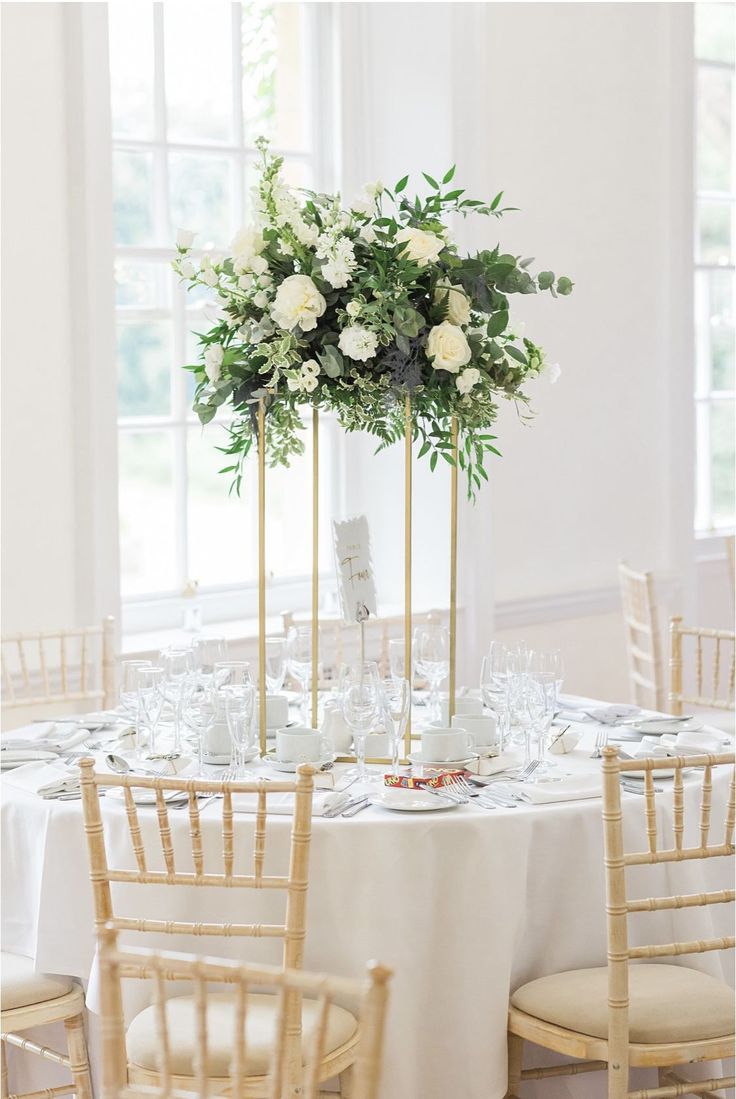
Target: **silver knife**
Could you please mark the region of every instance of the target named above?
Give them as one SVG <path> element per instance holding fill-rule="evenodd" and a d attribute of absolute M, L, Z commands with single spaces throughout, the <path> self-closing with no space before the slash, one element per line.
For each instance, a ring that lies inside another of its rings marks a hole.
<path fill-rule="evenodd" d="M 355 803 L 341 814 L 342 817 L 352 817 L 366 808 L 371 804 L 367 794 L 363 799 Z"/>

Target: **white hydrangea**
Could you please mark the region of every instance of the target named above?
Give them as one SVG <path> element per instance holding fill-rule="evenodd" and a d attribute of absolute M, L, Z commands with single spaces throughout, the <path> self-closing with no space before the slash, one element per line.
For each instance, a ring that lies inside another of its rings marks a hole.
<path fill-rule="evenodd" d="M 378 344 L 377 337 L 373 332 L 359 325 L 350 325 L 341 332 L 338 343 L 339 350 L 349 358 L 358 361 L 366 361 L 374 357 Z"/>

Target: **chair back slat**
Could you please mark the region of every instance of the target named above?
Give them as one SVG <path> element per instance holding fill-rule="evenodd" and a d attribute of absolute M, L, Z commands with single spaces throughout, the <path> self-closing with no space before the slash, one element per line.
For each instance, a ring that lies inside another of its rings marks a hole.
<path fill-rule="evenodd" d="M 247 986 L 244 981 L 240 981 L 236 988 L 236 997 L 234 1027 L 234 1049 L 233 1060 L 230 1071 L 232 1099 L 243 1099 L 245 1093 L 247 1061 Z"/>
<path fill-rule="evenodd" d="M 196 874 L 204 873 L 204 852 L 198 799 L 193 785 L 189 790 L 188 801 L 188 807 L 190 827 L 190 834 L 193 862 Z"/>
<path fill-rule="evenodd" d="M 322 994 L 319 999 L 319 1007 L 318 1020 L 313 1039 L 310 1059 L 309 1075 L 306 1081 L 306 1099 L 318 1099 L 319 1093 L 319 1067 L 324 1057 L 329 1016 L 331 1006 L 329 997 Z"/>
<path fill-rule="evenodd" d="M 133 796 L 131 787 L 125 786 L 124 791 L 125 805 L 131 842 L 138 868 L 141 872 L 145 873 L 147 868 L 145 852 L 137 810 Z"/>
<path fill-rule="evenodd" d="M 733 775 L 731 780 L 727 810 L 725 827 L 724 842 L 725 845 L 733 845 L 734 833 L 734 827 L 736 820 L 736 775 Z"/>
<path fill-rule="evenodd" d="M 736 678 L 736 636 L 734 632 L 707 628 L 683 626 L 681 617 L 677 616 L 670 619 L 670 686 L 669 693 L 670 707 L 673 713 L 682 714 L 683 704 L 721 710 L 732 711 L 736 708 L 734 685 Z M 686 668 L 686 659 L 694 651 L 694 661 L 689 679 Z M 706 678 L 705 669 L 706 661 L 710 661 L 709 688 L 705 688 Z M 725 682 L 724 668 L 726 652 L 730 654 L 728 661 L 728 678 Z"/>
<path fill-rule="evenodd" d="M 162 851 L 167 873 L 174 876 L 176 872 L 169 817 L 163 790 L 158 788 L 155 792 L 157 814 Z"/>
<path fill-rule="evenodd" d="M 664 680 L 661 655 L 661 643 L 655 598 L 653 575 L 649 572 L 637 572 L 623 562 L 619 562 L 619 577 L 632 699 L 636 704 L 661 710 L 664 700 Z"/>
<path fill-rule="evenodd" d="M 734 937 L 719 937 L 635 946 L 629 946 L 627 921 L 630 914 L 684 909 L 735 902 L 736 890 L 724 890 L 688 895 L 676 894 L 632 900 L 627 897 L 626 867 L 648 864 L 678 862 L 734 855 L 733 828 L 729 831 L 728 820 L 733 816 L 734 782 L 736 756 L 733 751 L 715 755 L 702 754 L 672 758 L 619 759 L 617 749 L 607 747 L 603 752 L 603 810 L 608 930 L 608 1044 L 609 1094 L 628 1096 L 629 1046 L 629 1016 L 628 966 L 631 961 L 731 949 L 734 945 Z M 647 851 L 625 852 L 623 836 L 621 777 L 627 771 L 645 771 Z M 654 778 L 657 772 L 674 767 L 673 822 L 674 846 L 660 849 L 657 840 Z M 714 770 L 722 767 L 731 767 L 731 778 L 725 842 L 709 844 Z M 686 847 L 683 842 L 685 806 L 683 776 L 685 768 L 703 768 L 698 820 L 700 847 Z"/>
<path fill-rule="evenodd" d="M 254 838 L 254 875 L 257 881 L 263 877 L 263 868 L 265 853 L 266 829 L 266 794 L 264 789 L 258 790 L 258 800 Z"/>

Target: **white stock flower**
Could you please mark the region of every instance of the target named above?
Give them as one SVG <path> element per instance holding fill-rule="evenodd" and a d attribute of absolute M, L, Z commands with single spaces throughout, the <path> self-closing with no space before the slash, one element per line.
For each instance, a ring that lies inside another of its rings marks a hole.
<path fill-rule="evenodd" d="M 326 263 L 322 270 L 322 277 L 335 289 L 345 288 L 349 283 L 351 279 L 351 270 L 346 266 L 344 262 L 337 260 L 331 260 Z"/>
<path fill-rule="evenodd" d="M 456 386 L 460 393 L 464 395 L 470 392 L 474 386 L 478 384 L 480 380 L 480 371 L 476 368 L 472 367 L 462 371 L 456 379 Z"/>
<path fill-rule="evenodd" d="M 233 260 L 237 261 L 246 267 L 250 267 L 252 259 L 261 253 L 265 247 L 266 243 L 261 232 L 251 226 L 243 226 L 235 235 L 231 244 L 231 252 Z"/>
<path fill-rule="evenodd" d="M 210 382 L 215 383 L 220 380 L 224 354 L 224 350 L 222 346 L 218 344 L 210 344 L 204 352 L 205 372 Z"/>
<path fill-rule="evenodd" d="M 430 331 L 427 344 L 427 355 L 433 360 L 432 364 L 435 369 L 442 369 L 452 373 L 456 373 L 471 360 L 471 350 L 465 335 L 461 328 L 446 321 L 441 324 L 433 327 Z"/>
<path fill-rule="evenodd" d="M 338 343 L 339 350 L 348 357 L 357 361 L 366 361 L 374 356 L 377 348 L 378 342 L 376 335 L 368 329 L 358 325 L 350 325 L 341 332 Z"/>
<path fill-rule="evenodd" d="M 269 304 L 269 298 L 265 291 L 261 290 L 254 295 L 252 301 L 255 306 L 260 309 L 266 309 Z"/>
<path fill-rule="evenodd" d="M 447 308 L 447 320 L 454 325 L 467 325 L 470 320 L 470 303 L 461 285 L 443 282 L 437 285 L 434 296 L 434 304 L 445 304 Z"/>
<path fill-rule="evenodd" d="M 270 313 L 278 326 L 291 331 L 298 326 L 305 332 L 316 328 L 318 318 L 322 316 L 326 309 L 326 302 L 310 277 L 301 273 L 287 277 L 279 286 Z"/>
<path fill-rule="evenodd" d="M 407 227 L 396 233 L 396 241 L 405 245 L 402 250 L 403 256 L 415 262 L 420 266 L 425 266 L 429 263 L 437 260 L 441 251 L 445 246 L 445 241 L 435 234 L 412 227 Z"/>
<path fill-rule="evenodd" d="M 189 250 L 192 246 L 195 237 L 195 233 L 189 230 L 180 228 L 176 232 L 176 248 L 182 251 Z"/>

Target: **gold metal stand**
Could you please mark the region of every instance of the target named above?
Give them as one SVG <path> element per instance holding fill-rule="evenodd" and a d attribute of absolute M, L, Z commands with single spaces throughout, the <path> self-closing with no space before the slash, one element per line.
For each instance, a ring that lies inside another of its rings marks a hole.
<path fill-rule="evenodd" d="M 259 577 L 258 602 L 259 628 L 259 729 L 260 751 L 262 756 L 266 755 L 267 745 L 266 667 L 266 583 L 265 550 L 265 476 L 266 460 L 265 409 L 264 400 L 260 399 L 258 406 L 258 553 Z"/>
<path fill-rule="evenodd" d="M 319 597 L 319 411 L 315 408 L 312 415 L 313 450 L 312 475 L 312 580 L 311 603 L 312 608 L 311 631 L 312 666 L 312 691 L 311 722 L 313 729 L 318 727 L 319 648 L 319 624 L 318 619 Z"/>
<path fill-rule="evenodd" d="M 451 505 L 450 528 L 450 606 L 449 629 L 449 678 L 448 723 L 450 725 L 455 712 L 456 694 L 456 637 L 457 615 L 457 533 L 458 511 L 458 425 L 456 416 L 451 418 L 451 433 L 453 465 L 451 467 Z"/>
<path fill-rule="evenodd" d="M 413 690 L 412 659 L 412 445 L 413 433 L 411 399 L 408 394 L 405 399 L 405 502 L 404 550 L 405 556 L 404 597 L 405 601 L 404 612 L 404 672 L 409 684 L 410 697 L 408 718 L 404 738 L 405 749 L 404 753 L 407 758 L 411 750 L 411 698 Z"/>

